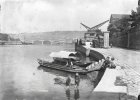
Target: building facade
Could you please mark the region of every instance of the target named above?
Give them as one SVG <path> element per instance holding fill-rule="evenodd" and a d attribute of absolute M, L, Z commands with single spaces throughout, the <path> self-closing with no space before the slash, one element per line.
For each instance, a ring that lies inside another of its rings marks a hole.
<path fill-rule="evenodd" d="M 129 28 L 131 29 L 127 32 L 124 32 L 120 30 L 109 30 L 110 32 L 110 44 L 112 44 L 114 46 L 123 48 L 134 49 L 139 49 L 140 51 L 140 25 L 138 25 L 138 26 L 134 28 Z M 124 14 L 112 14 L 110 18 L 110 23 L 112 27 L 115 27 L 115 24 L 118 24 L 118 26 L 120 25 L 119 20 L 123 19 L 124 18 L 129 19 L 130 17 L 130 15 Z"/>

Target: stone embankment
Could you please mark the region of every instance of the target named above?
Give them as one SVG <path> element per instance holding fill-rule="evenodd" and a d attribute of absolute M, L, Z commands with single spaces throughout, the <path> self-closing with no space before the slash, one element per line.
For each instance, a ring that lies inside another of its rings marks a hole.
<path fill-rule="evenodd" d="M 90 48 L 91 51 L 92 50 L 97 51 L 102 54 L 106 57 L 108 56 L 113 57 L 115 58 L 115 62 L 117 66 L 117 68 L 115 69 L 107 69 L 104 75 L 98 85 L 95 89 L 96 93 L 97 91 L 104 92 L 125 93 L 130 96 L 130 95 L 136 97 L 140 94 L 140 76 L 139 72 L 140 72 L 139 68 L 140 62 L 138 61 L 140 57 L 140 52 L 138 51 L 127 50 L 118 48 L 102 49 L 104 48 Z M 131 100 L 135 100 L 137 98 L 133 99 L 131 97 Z M 84 46 L 86 47 L 85 48 L 89 49 L 89 47 Z"/>

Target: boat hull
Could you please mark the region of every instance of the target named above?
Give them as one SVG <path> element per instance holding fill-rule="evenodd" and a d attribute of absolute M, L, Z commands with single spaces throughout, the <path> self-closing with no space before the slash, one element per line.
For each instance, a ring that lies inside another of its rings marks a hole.
<path fill-rule="evenodd" d="M 48 69 L 46 68 L 57 70 L 66 72 L 70 73 L 74 73 L 85 74 L 95 71 L 99 71 L 101 67 L 99 68 L 92 69 L 88 70 L 84 68 L 80 68 L 76 69 L 77 68 L 72 68 L 69 66 L 57 64 L 53 62 L 49 62 L 45 61 L 42 60 L 41 62 L 41 60 L 38 62 L 40 66 L 45 68 Z M 76 65 L 76 67 L 77 67 L 77 66 Z M 79 66 L 78 65 L 78 67 L 79 67 Z"/>

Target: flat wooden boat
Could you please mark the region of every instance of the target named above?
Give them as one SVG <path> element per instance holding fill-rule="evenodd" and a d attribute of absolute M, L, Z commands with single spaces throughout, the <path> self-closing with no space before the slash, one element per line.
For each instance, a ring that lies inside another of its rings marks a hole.
<path fill-rule="evenodd" d="M 74 65 L 79 66 L 85 68 L 91 64 L 91 62 L 87 63 L 84 63 L 78 60 L 76 60 L 70 59 L 73 64 Z M 62 65 L 66 65 L 68 63 L 69 59 L 63 58 L 56 58 L 55 57 L 54 62 L 64 64 Z"/>
<path fill-rule="evenodd" d="M 89 63 L 83 63 L 79 61 L 80 62 L 73 62 L 73 64 L 81 67 L 85 68 L 91 64 L 91 62 Z"/>
<path fill-rule="evenodd" d="M 84 68 L 74 65 L 73 68 L 69 66 L 65 65 L 63 65 L 53 62 L 44 61 L 40 59 L 38 59 L 38 61 L 39 65 L 45 68 L 48 68 L 56 70 L 64 71 L 69 73 L 73 73 L 86 74 L 91 72 L 100 70 L 101 67 L 96 68 L 88 70 L 85 68 Z"/>

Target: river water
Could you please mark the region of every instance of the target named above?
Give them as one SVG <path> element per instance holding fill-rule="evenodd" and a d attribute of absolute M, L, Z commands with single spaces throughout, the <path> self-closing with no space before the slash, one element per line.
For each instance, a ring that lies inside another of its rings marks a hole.
<path fill-rule="evenodd" d="M 79 89 L 77 89 L 73 86 L 72 85 L 68 90 L 64 84 L 55 84 L 55 83 L 54 79 L 59 77 L 60 79 L 65 80 L 68 74 L 60 71 L 56 71 L 50 70 L 45 71 L 40 69 L 38 69 L 39 64 L 37 63 L 37 59 L 40 58 L 51 60 L 51 59 L 48 55 L 52 52 L 63 50 L 75 51 L 74 50 L 74 45 L 3 45 L 5 46 L 0 46 L 0 93 L 0 100 L 86 100 L 90 97 L 95 86 L 95 79 L 97 76 L 98 72 L 94 72 L 87 75 L 81 76 L 80 75 L 81 79 Z M 74 75 L 71 74 L 72 83 L 74 83 Z"/>

